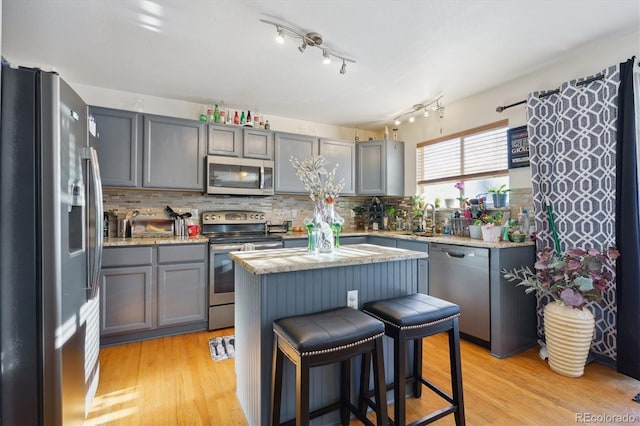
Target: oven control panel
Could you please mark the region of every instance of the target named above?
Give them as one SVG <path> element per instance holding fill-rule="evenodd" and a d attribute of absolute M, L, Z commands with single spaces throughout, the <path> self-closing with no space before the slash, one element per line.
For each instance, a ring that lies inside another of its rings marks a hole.
<path fill-rule="evenodd" d="M 202 213 L 201 222 L 203 225 L 210 224 L 245 224 L 266 223 L 266 217 L 264 212 L 233 210 L 223 210 L 221 211 L 211 211 Z"/>

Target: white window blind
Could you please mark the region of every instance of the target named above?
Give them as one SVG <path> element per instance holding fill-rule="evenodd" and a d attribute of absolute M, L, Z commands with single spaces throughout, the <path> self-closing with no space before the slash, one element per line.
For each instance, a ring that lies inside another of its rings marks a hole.
<path fill-rule="evenodd" d="M 500 175 L 508 173 L 507 138 L 508 120 L 498 122 L 472 129 L 452 135 L 418 144 L 417 151 L 417 176 L 418 184 L 427 184 L 455 180 L 461 180 Z"/>

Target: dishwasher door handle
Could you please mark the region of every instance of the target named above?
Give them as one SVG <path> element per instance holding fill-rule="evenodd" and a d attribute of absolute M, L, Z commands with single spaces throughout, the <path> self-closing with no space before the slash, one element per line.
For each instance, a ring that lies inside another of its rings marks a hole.
<path fill-rule="evenodd" d="M 464 254 L 466 253 L 461 253 L 445 251 L 448 257 L 457 258 L 463 259 L 465 256 L 475 256 L 475 254 L 474 253 L 470 253 Z"/>

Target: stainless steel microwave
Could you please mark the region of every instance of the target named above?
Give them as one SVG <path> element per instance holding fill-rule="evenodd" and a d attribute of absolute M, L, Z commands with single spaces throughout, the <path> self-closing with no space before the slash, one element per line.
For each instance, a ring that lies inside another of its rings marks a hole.
<path fill-rule="evenodd" d="M 246 195 L 274 195 L 274 190 L 273 184 L 274 180 L 274 161 L 256 159 L 218 156 L 208 155 L 206 161 L 206 194 L 212 195 L 219 194 Z"/>

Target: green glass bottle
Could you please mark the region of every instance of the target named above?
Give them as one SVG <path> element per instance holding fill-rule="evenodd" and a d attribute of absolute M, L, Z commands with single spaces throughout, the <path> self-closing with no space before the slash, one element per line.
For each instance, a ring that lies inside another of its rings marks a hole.
<path fill-rule="evenodd" d="M 219 108 L 217 104 L 215 104 L 214 113 L 214 123 L 219 123 L 220 121 L 220 115 Z"/>
<path fill-rule="evenodd" d="M 244 111 L 242 111 L 240 119 L 240 124 L 243 125 L 245 124 L 246 120 Z"/>

